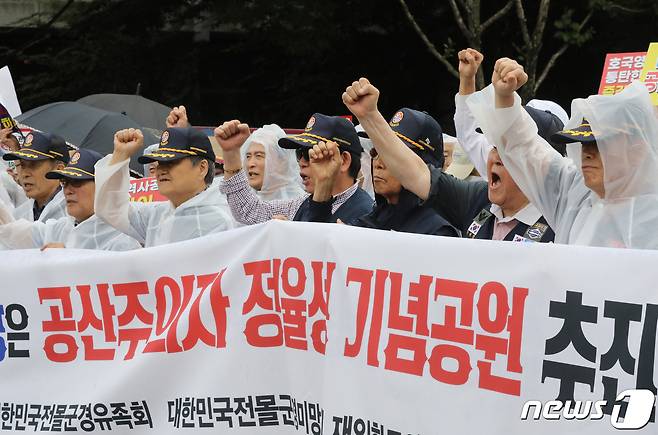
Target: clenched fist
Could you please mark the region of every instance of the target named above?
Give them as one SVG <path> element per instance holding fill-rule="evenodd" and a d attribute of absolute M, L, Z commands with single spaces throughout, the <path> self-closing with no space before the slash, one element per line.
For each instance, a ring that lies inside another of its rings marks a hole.
<path fill-rule="evenodd" d="M 166 124 L 167 128 L 178 127 L 186 128 L 190 126 L 185 106 L 181 105 L 173 108 L 169 114 L 166 120 Z"/>
<path fill-rule="evenodd" d="M 484 58 L 482 54 L 476 50 L 471 48 L 467 48 L 458 52 L 458 57 L 459 63 L 458 67 L 460 79 L 474 79 L 480 66 Z"/>
<path fill-rule="evenodd" d="M 248 125 L 237 120 L 233 120 L 231 121 L 225 122 L 214 130 L 214 136 L 217 141 L 223 150 L 226 152 L 239 150 L 246 140 L 250 135 L 250 130 Z"/>
<path fill-rule="evenodd" d="M 523 66 L 511 59 L 507 58 L 502 58 L 496 61 L 492 78 L 492 82 L 497 97 L 502 98 L 510 98 L 514 93 L 518 89 L 527 82 L 528 76 L 525 72 Z"/>
<path fill-rule="evenodd" d="M 138 129 L 131 128 L 118 131 L 114 137 L 114 149 L 112 162 L 116 162 L 128 159 L 143 148 L 144 140 L 142 132 Z"/>
<path fill-rule="evenodd" d="M 338 146 L 335 142 L 329 141 L 327 142 L 320 142 L 309 151 L 310 165 L 313 179 L 316 184 L 326 180 L 333 180 L 338 173 L 342 163 L 341 153 Z"/>
<path fill-rule="evenodd" d="M 371 84 L 367 78 L 360 78 L 359 80 L 352 83 L 342 95 L 342 99 L 347 108 L 358 118 L 362 118 L 366 116 L 377 112 L 377 104 L 379 96 L 379 90 Z"/>

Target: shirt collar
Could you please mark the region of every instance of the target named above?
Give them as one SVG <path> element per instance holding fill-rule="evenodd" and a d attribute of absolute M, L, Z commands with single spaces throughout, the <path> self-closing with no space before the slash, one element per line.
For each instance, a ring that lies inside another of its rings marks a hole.
<path fill-rule="evenodd" d="M 338 202 L 342 200 L 342 201 L 347 200 L 350 196 L 351 197 L 358 187 L 358 183 L 354 184 L 344 191 L 334 196 L 334 200 Z"/>
<path fill-rule="evenodd" d="M 534 224 L 541 218 L 541 214 L 537 208 L 533 204 L 529 203 L 520 210 L 513 216 L 503 217 L 502 209 L 497 204 L 492 204 L 490 208 L 491 213 L 496 217 L 497 221 L 502 223 L 511 221 L 515 219 L 529 226 Z"/>
<path fill-rule="evenodd" d="M 42 207 L 39 207 L 36 200 L 33 200 L 33 209 L 34 221 L 38 220 L 40 216 L 43 212 L 46 207 L 62 189 L 60 185 L 57 188 L 51 196 L 44 204 Z"/>

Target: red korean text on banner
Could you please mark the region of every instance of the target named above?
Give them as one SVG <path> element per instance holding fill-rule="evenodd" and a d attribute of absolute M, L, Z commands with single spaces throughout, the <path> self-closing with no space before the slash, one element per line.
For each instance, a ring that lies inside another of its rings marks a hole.
<path fill-rule="evenodd" d="M 131 201 L 148 202 L 158 202 L 165 201 L 168 199 L 161 194 L 160 194 L 158 189 L 157 180 L 153 177 L 148 177 L 146 178 L 130 180 L 130 185 L 129 192 Z"/>

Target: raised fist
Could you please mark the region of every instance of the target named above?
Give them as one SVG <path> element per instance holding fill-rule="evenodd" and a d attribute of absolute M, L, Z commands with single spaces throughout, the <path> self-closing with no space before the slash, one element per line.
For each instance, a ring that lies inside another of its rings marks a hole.
<path fill-rule="evenodd" d="M 471 48 L 467 48 L 458 52 L 459 66 L 458 64 L 459 74 L 460 78 L 465 79 L 474 79 L 481 64 L 483 60 L 483 55 L 476 50 Z"/>
<path fill-rule="evenodd" d="M 326 142 L 320 142 L 309 151 L 310 164 L 312 177 L 315 183 L 331 180 L 333 183 L 333 180 L 338 173 L 342 163 L 341 153 L 338 146 L 335 142 L 330 141 Z"/>
<path fill-rule="evenodd" d="M 514 60 L 507 58 L 502 58 L 496 61 L 492 78 L 492 82 L 497 96 L 502 97 L 508 97 L 512 96 L 514 92 L 527 82 L 528 76 L 525 72 L 523 67 Z"/>
<path fill-rule="evenodd" d="M 187 115 L 185 106 L 181 105 L 173 108 L 170 112 L 166 120 L 166 124 L 167 128 L 177 127 L 181 127 L 185 128 L 190 126 Z"/>
<path fill-rule="evenodd" d="M 114 137 L 114 154 L 123 158 L 124 159 L 130 158 L 134 154 L 142 149 L 144 140 L 142 132 L 138 129 L 131 128 L 118 131 Z"/>
<path fill-rule="evenodd" d="M 359 80 L 352 83 L 342 95 L 343 102 L 350 111 L 352 113 L 358 118 L 362 118 L 370 114 L 377 112 L 377 105 L 379 94 L 379 90 L 371 84 L 367 78 L 360 78 Z"/>
<path fill-rule="evenodd" d="M 234 120 L 225 122 L 214 130 L 214 136 L 224 152 L 239 150 L 246 140 L 250 135 L 250 130 L 248 125 L 237 120 Z"/>
<path fill-rule="evenodd" d="M 0 129 L 0 146 L 5 149 L 10 151 L 14 151 L 19 150 L 20 146 L 17 139 L 12 135 L 13 129 L 11 128 L 4 129 Z"/>

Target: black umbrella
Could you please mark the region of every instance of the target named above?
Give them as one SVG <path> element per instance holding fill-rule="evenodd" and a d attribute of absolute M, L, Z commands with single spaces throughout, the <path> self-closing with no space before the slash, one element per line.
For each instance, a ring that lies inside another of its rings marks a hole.
<path fill-rule="evenodd" d="M 113 112 L 122 113 L 126 115 L 142 126 L 160 130 L 166 129 L 166 119 L 171 109 L 163 104 L 150 100 L 139 95 L 119 94 L 94 94 L 82 98 L 76 101 L 90 106 Z"/>
<path fill-rule="evenodd" d="M 112 153 L 114 133 L 119 130 L 129 128 L 142 128 L 136 122 L 127 116 L 119 113 L 106 111 L 75 102 L 57 102 L 41 106 L 19 115 L 16 119 L 20 123 L 38 130 L 59 135 L 73 145 L 94 150 L 104 155 Z M 159 138 L 149 130 L 142 129 L 145 146 L 159 142 Z M 130 169 L 141 174 L 144 167 L 137 162 L 138 154 L 131 159 Z"/>

